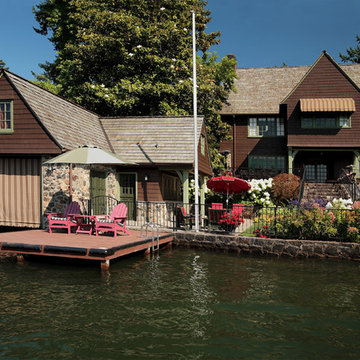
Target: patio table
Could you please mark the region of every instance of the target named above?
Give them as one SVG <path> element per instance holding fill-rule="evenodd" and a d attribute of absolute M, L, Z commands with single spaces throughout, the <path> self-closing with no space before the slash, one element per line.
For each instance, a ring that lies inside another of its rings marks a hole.
<path fill-rule="evenodd" d="M 77 225 L 76 235 L 77 234 L 82 233 L 91 235 L 95 227 L 95 216 L 91 215 L 83 215 L 75 214 L 74 217 L 76 221 Z"/>

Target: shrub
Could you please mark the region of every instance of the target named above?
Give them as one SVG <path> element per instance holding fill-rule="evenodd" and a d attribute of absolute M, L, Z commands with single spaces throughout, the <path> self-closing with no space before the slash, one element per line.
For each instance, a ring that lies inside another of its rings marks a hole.
<path fill-rule="evenodd" d="M 273 178 L 272 188 L 271 189 L 271 193 L 273 201 L 277 204 L 285 204 L 292 200 L 296 199 L 298 197 L 300 185 L 300 178 L 295 175 L 291 174 L 280 174 Z"/>

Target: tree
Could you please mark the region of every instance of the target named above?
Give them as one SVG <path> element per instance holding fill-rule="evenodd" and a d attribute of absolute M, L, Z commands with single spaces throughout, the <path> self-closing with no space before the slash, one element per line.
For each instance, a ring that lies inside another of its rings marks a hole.
<path fill-rule="evenodd" d="M 3 68 L 7 70 L 9 68 L 7 67 L 6 66 L 6 65 L 4 61 L 0 59 L 0 69 L 4 69 Z"/>
<path fill-rule="evenodd" d="M 351 47 L 345 51 L 348 53 L 346 55 L 340 53 L 339 55 L 343 62 L 349 62 L 356 63 L 360 63 L 360 39 L 359 35 L 356 35 L 356 41 L 358 44 L 355 48 Z"/>
<path fill-rule="evenodd" d="M 152 1 L 142 0 L 45 0 L 34 8 L 35 17 L 40 26 L 36 31 L 44 35 L 52 34 L 49 39 L 54 45 L 57 55 L 54 62 L 41 65 L 44 71 L 41 81 L 50 80 L 57 88 L 59 94 L 103 116 L 130 115 L 185 115 L 192 114 L 192 55 L 191 10 L 196 10 L 197 49 L 201 52 L 197 64 L 199 113 L 205 116 L 214 166 L 220 165 L 218 150 L 219 144 L 228 134 L 228 126 L 220 120 L 219 111 L 232 88 L 235 75 L 234 60 L 224 58 L 219 62 L 216 55 L 207 53 L 211 46 L 219 43 L 219 32 L 206 33 L 206 24 L 211 20 L 204 0 L 179 0 L 175 1 L 161 0 Z"/>

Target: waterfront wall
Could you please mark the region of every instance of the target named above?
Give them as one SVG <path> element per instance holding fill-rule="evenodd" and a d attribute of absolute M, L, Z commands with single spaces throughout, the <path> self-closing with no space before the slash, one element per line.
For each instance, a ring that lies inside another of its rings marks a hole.
<path fill-rule="evenodd" d="M 356 243 L 344 243 L 324 241 L 298 240 L 287 240 L 251 237 L 247 237 L 232 235 L 228 235 L 184 232 L 179 231 L 174 233 L 174 244 L 180 246 L 201 248 L 208 249 L 215 249 L 236 252 L 240 254 L 245 254 L 261 256 L 272 256 L 279 257 L 281 256 L 295 258 L 336 258 L 360 261 L 360 244 Z"/>

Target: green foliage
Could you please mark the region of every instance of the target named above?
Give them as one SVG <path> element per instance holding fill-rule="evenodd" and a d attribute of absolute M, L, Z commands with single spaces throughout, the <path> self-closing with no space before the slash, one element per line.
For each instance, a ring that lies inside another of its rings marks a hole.
<path fill-rule="evenodd" d="M 339 55 L 343 62 L 349 62 L 356 63 L 360 63 L 360 39 L 359 35 L 356 35 L 356 42 L 359 44 L 355 47 L 350 47 L 350 48 L 346 50 L 346 54 L 344 54 L 340 53 Z"/>
<path fill-rule="evenodd" d="M 61 91 L 61 86 L 60 84 L 56 85 L 48 79 L 43 75 L 36 75 L 37 80 L 33 81 L 33 83 L 41 87 L 46 90 L 51 92 L 55 94 L 59 94 Z"/>
<path fill-rule="evenodd" d="M 6 70 L 9 68 L 7 67 L 6 66 L 6 65 L 4 61 L 0 59 L 0 69 L 4 68 Z"/>
<path fill-rule="evenodd" d="M 322 208 L 315 203 L 313 208 L 308 209 L 296 208 L 266 208 L 261 210 L 258 216 L 255 220 L 258 225 L 257 236 L 270 237 L 275 235 L 279 238 L 290 239 L 329 240 L 351 241 L 356 242 L 360 240 L 359 232 L 360 228 L 360 209 L 349 210 L 331 209 Z"/>
<path fill-rule="evenodd" d="M 44 71 L 43 75 L 55 85 L 59 94 L 103 116 L 178 115 L 188 115 L 193 113 L 192 96 L 193 89 L 192 72 L 192 22 L 191 9 L 196 11 L 197 48 L 201 53 L 197 60 L 198 112 L 205 116 L 211 155 L 215 167 L 221 167 L 222 163 L 218 153 L 219 143 L 228 136 L 229 126 L 221 121 L 219 111 L 233 86 L 235 74 L 233 59 L 224 58 L 218 62 L 217 55 L 207 53 L 211 46 L 219 43 L 219 32 L 206 34 L 206 25 L 211 19 L 204 0 L 152 1 L 138 0 L 45 0 L 34 8 L 35 17 L 39 24 L 38 33 L 45 35 L 51 34 L 49 39 L 54 45 L 57 55 L 54 62 L 41 65 Z"/>

